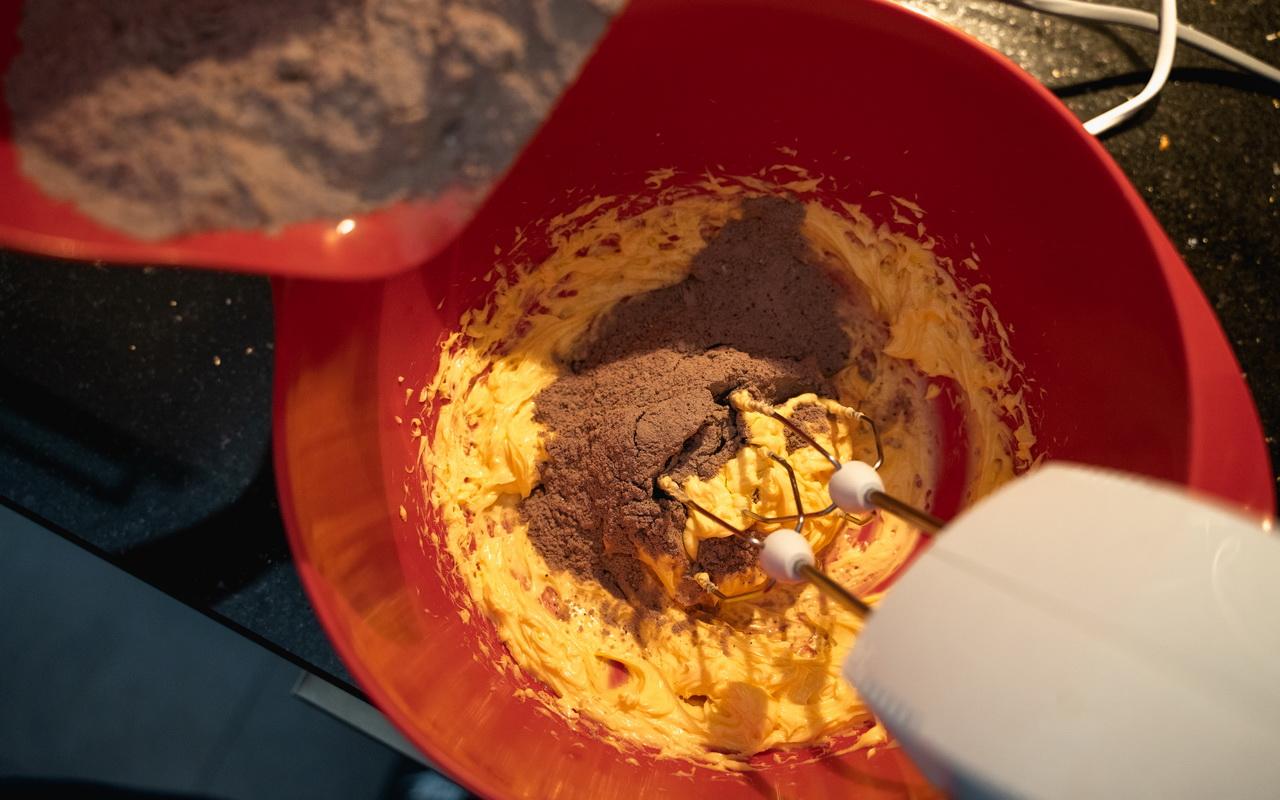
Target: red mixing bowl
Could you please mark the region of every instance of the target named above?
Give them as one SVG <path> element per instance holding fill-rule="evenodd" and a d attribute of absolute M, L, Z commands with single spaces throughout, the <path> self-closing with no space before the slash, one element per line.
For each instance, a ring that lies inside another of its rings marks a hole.
<path fill-rule="evenodd" d="M 424 519 L 413 501 L 407 523 L 398 518 L 414 449 L 392 416 L 405 413 L 404 386 L 421 387 L 434 371 L 437 339 L 484 296 L 494 246 L 509 246 L 515 228 L 572 208 L 583 193 L 635 193 L 654 168 L 746 174 L 780 161 L 801 161 L 834 180 L 843 198 L 857 202 L 875 190 L 911 198 L 924 208 L 930 232 L 960 250 L 976 242 L 984 281 L 1037 390 L 1029 395 L 1042 455 L 1141 473 L 1192 487 L 1264 513 L 1273 510 L 1272 478 L 1256 414 L 1236 362 L 1201 292 L 1147 208 L 1108 155 L 1055 98 L 1003 57 L 939 23 L 881 0 L 833 0 L 829 2 L 640 0 L 622 15 L 558 109 L 465 233 L 427 266 L 383 281 L 341 284 L 293 280 L 277 282 L 276 454 L 282 507 L 302 577 L 333 642 L 361 684 L 408 738 L 451 775 L 481 795 L 523 797 L 916 797 L 932 792 L 897 749 L 731 774 L 619 752 L 515 697 L 516 683 L 476 656 L 475 639 L 488 636 L 481 621 L 462 622 L 436 570 L 439 555 L 417 537 Z M 1082 530 L 1095 510 L 1081 508 Z"/>

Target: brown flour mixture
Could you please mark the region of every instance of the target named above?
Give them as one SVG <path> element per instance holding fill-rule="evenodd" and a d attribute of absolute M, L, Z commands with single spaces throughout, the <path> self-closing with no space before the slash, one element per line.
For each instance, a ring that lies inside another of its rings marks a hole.
<path fill-rule="evenodd" d="M 710 477 L 743 446 L 743 435 L 728 407 L 727 394 L 743 385 L 771 403 L 808 391 L 830 394 L 828 378 L 847 364 L 851 341 L 841 326 L 841 291 L 818 263 L 799 230 L 805 213 L 801 205 L 774 197 L 745 201 L 742 220 L 728 222 L 693 260 L 690 276 L 679 284 L 625 300 L 604 317 L 563 376 L 535 397 L 535 418 L 547 428 L 547 458 L 540 470 L 541 486 L 521 505 L 532 541 L 552 567 L 595 579 L 618 595 L 649 608 L 666 602 L 662 591 L 636 556 L 637 550 L 683 558 L 684 507 L 656 490 L 659 475 Z M 706 571 L 715 579 L 753 563 L 756 555 L 751 547 L 732 537 L 703 541 L 694 571 Z M 677 598 L 690 604 L 702 591 L 687 579 Z"/>
<path fill-rule="evenodd" d="M 257 3 L 234 0 L 135 0 L 121 4 L 94 0 L 41 0 L 25 3 L 20 50 L 6 77 L 6 93 L 23 172 L 51 195 L 73 201 L 91 217 L 138 237 L 157 238 L 216 228 L 271 228 L 304 220 L 340 218 L 403 199 L 435 196 L 449 187 L 482 190 L 506 168 L 576 72 L 622 0 L 279 0 Z"/>

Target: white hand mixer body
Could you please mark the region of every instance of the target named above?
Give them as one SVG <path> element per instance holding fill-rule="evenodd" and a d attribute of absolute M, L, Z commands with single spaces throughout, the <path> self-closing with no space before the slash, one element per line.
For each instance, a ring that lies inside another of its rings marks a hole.
<path fill-rule="evenodd" d="M 1062 798 L 1097 797 L 1275 797 L 1280 788 L 1280 561 L 1280 541 L 1269 533 L 1270 525 L 1171 487 L 1089 467 L 1054 463 L 1015 480 L 960 515 L 900 577 L 870 615 L 842 672 L 931 781 L 955 796 Z M 871 465 L 851 463 L 836 471 L 828 489 L 834 503 L 853 514 L 870 509 L 883 486 Z M 807 577 L 791 565 L 814 563 L 795 531 L 778 531 L 765 538 L 761 565 L 780 581 Z"/>
<path fill-rule="evenodd" d="M 926 775 L 953 796 L 1059 798 L 1100 797 L 1275 797 L 1280 790 L 1280 542 L 1270 534 L 1270 522 L 1248 517 L 1181 489 L 1091 467 L 1054 463 L 1015 479 L 947 523 L 888 494 L 878 473 L 884 455 L 875 423 L 859 411 L 828 402 L 828 414 L 866 427 L 875 438 L 876 464 L 839 460 L 780 410 L 738 392 L 730 397 L 736 409 L 769 415 L 820 452 L 833 467 L 827 508 L 806 513 L 788 460 L 769 452 L 791 478 L 797 513 L 773 519 L 743 511 L 754 523 L 796 523 L 763 536 L 734 525 L 696 503 L 667 478 L 659 482 L 665 492 L 760 549 L 760 565 L 773 582 L 807 581 L 866 620 L 843 668 L 844 675 Z M 904 571 L 874 610 L 822 572 L 804 531 L 805 519 L 837 512 L 858 516 L 874 510 L 890 513 L 937 537 Z M 708 581 L 704 588 L 724 601 L 733 600 Z"/>

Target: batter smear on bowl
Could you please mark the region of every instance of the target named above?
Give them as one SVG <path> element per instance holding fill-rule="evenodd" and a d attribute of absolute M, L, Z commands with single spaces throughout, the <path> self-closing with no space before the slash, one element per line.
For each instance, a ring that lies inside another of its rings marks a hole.
<path fill-rule="evenodd" d="M 497 662 L 524 686 L 520 693 L 618 744 L 737 769 L 804 745 L 821 744 L 824 752 L 876 747 L 886 736 L 838 672 L 859 620 L 806 585 L 764 587 L 753 548 L 671 497 L 670 485 L 727 521 L 763 536 L 778 526 L 751 522 L 747 510 L 768 517 L 795 513 L 791 483 L 771 452 L 791 462 L 807 509 L 827 506 L 828 461 L 771 417 L 735 408 L 729 397 L 739 391 L 778 406 L 841 458 L 875 459 L 874 443 L 866 430 L 834 422 L 822 405 L 831 400 L 865 411 L 880 427 L 885 459 L 881 474 L 891 491 L 927 508 L 933 498 L 941 437 L 940 403 L 955 404 L 963 418 L 970 467 L 962 500 L 974 499 L 1028 466 L 1034 438 L 995 311 L 979 294 L 964 291 L 927 242 L 875 223 L 855 205 L 817 202 L 807 175 L 787 185 L 717 176 L 662 188 L 663 173 L 644 196 L 598 198 L 546 225 L 551 255 L 526 263 L 513 256 L 484 305 L 467 312 L 442 346 L 437 373 L 421 394 L 425 424 L 419 439 L 422 495 L 415 515 L 426 543 L 449 553 L 460 577 L 460 614 L 489 620 L 505 647 Z M 831 513 L 804 528 L 829 575 L 871 601 L 916 545 L 919 533 L 890 515 L 858 520 Z M 705 590 L 708 579 L 736 601 L 720 601 Z"/>

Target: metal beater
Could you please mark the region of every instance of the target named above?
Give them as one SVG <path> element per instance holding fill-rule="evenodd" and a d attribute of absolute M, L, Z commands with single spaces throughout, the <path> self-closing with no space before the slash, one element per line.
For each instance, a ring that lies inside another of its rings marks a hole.
<path fill-rule="evenodd" d="M 839 512 L 858 525 L 868 520 L 853 516 L 878 510 L 897 516 L 929 534 L 937 533 L 945 524 L 943 520 L 887 493 L 877 471 L 885 460 L 878 426 L 866 414 L 831 401 L 822 401 L 829 418 L 865 426 L 874 438 L 876 460 L 874 464 L 855 460 L 841 462 L 802 427 L 773 406 L 755 399 L 745 390 L 739 389 L 730 396 L 730 403 L 739 412 L 752 411 L 775 419 L 817 451 L 832 465 L 834 472 L 827 486 L 831 501 L 825 508 L 815 511 L 805 511 L 795 470 L 787 459 L 771 451 L 765 453 L 787 472 L 796 510 L 794 514 L 768 518 L 745 508 L 743 514 L 760 525 L 795 521 L 794 529 L 780 529 L 760 537 L 750 528 L 739 528 L 693 500 L 667 475 L 658 480 L 659 488 L 692 512 L 699 514 L 760 550 L 760 562 L 769 580 L 743 592 L 726 594 L 703 572 L 694 576 L 700 587 L 723 602 L 735 602 L 761 596 L 780 581 L 795 582 L 806 580 L 862 618 L 871 612 L 869 606 L 817 568 L 815 551 L 803 534 L 807 520 Z M 692 562 L 697 553 L 686 553 Z"/>

